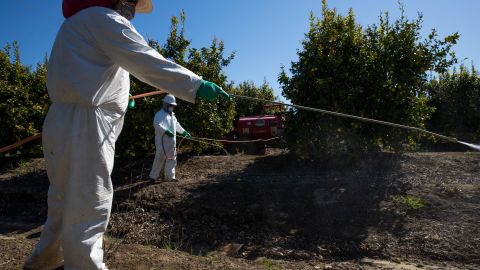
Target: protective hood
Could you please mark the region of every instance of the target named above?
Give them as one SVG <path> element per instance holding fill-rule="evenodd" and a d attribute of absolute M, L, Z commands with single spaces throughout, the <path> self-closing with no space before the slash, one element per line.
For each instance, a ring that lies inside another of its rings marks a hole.
<path fill-rule="evenodd" d="M 84 9 L 94 6 L 96 6 L 108 8 L 113 8 L 111 2 L 108 0 L 63 0 L 62 7 L 63 13 L 63 17 L 68 18 L 74 15 L 78 12 Z"/>

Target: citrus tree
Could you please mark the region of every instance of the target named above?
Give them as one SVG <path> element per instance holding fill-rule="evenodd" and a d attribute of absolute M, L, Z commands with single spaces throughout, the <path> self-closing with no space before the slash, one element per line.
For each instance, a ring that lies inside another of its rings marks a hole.
<path fill-rule="evenodd" d="M 451 49 L 460 36 L 456 34 L 440 39 L 434 29 L 423 41 L 420 34 L 422 26 L 422 16 L 410 21 L 405 15 L 401 6 L 401 16 L 393 22 L 388 13 L 380 14 L 378 23 L 364 28 L 356 22 L 353 9 L 345 17 L 329 7 L 324 0 L 321 18 L 310 15 L 310 30 L 306 33 L 303 48 L 298 51 L 298 61 L 292 62 L 289 73 L 283 67 L 279 77 L 283 95 L 295 104 L 307 106 L 419 127 L 423 127 L 426 120 L 433 110 L 427 103 L 426 86 L 430 72 L 444 72 L 457 61 Z M 292 110 L 287 120 L 287 140 L 290 148 L 303 155 L 319 156 L 385 149 L 399 150 L 402 145 L 415 143 L 415 134 L 392 128 L 302 111 Z"/>
<path fill-rule="evenodd" d="M 262 85 L 258 86 L 252 81 L 244 81 L 234 88 L 233 93 L 237 95 L 252 97 L 267 100 L 275 100 L 274 90 L 269 85 L 265 80 Z M 237 118 L 243 116 L 254 115 L 258 115 L 262 113 L 263 109 L 264 102 L 257 102 L 249 100 L 239 99 L 235 99 L 236 113 Z"/>
<path fill-rule="evenodd" d="M 478 73 L 473 66 L 470 71 L 462 65 L 458 71 L 454 70 L 450 72 L 439 75 L 439 77 L 431 81 L 428 87 L 429 99 L 429 104 L 436 109 L 431 118 L 428 122 L 428 126 L 431 130 L 464 140 L 476 142 L 480 139 L 480 79 Z"/>
<path fill-rule="evenodd" d="M 149 40 L 150 45 L 165 57 L 189 69 L 195 73 L 201 75 L 203 79 L 211 81 L 217 84 L 227 91 L 232 91 L 232 85 L 228 81 L 224 70 L 234 58 L 234 52 L 225 57 L 225 50 L 224 43 L 214 38 L 209 46 L 198 49 L 190 47 L 190 42 L 184 35 L 185 15 L 183 11 L 179 17 L 172 16 L 170 33 L 165 44 L 161 45 L 158 41 Z M 227 102 L 221 98 L 213 102 L 198 101 L 194 104 L 177 99 L 178 106 L 175 113 L 181 125 L 195 137 L 219 138 L 231 130 L 235 114 L 235 107 L 233 102 Z M 155 148 L 154 141 L 153 119 L 156 112 L 161 109 L 163 95 L 141 99 L 136 102 L 136 107 L 128 112 L 125 119 L 124 129 L 117 143 L 117 153 L 124 156 L 143 155 L 149 152 L 153 152 Z M 156 90 L 132 77 L 131 91 L 133 95 Z M 193 142 L 185 142 L 184 146 L 188 143 L 196 153 L 200 153 L 211 146 Z"/>
<path fill-rule="evenodd" d="M 33 72 L 30 67 L 24 66 L 20 61 L 20 52 L 18 42 L 13 42 L 12 46 L 8 43 L 0 53 L 0 98 L 2 101 L 0 104 L 0 116 L 2 120 L 0 122 L 0 147 L 8 145 L 40 132 L 49 105 L 49 101 L 46 86 L 46 79 L 47 61 L 38 65 Z M 12 151 L 20 150 L 22 154 L 41 154 L 40 144 L 37 142 L 33 142 Z"/>

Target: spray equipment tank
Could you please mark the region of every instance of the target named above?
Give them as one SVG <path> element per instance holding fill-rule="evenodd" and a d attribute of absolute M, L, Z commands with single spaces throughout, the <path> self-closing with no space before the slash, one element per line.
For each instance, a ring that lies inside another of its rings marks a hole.
<path fill-rule="evenodd" d="M 231 145 L 231 151 L 236 152 L 241 151 L 249 153 L 257 153 L 264 154 L 267 146 L 272 147 L 278 146 L 279 138 L 283 136 L 284 131 L 285 113 L 284 106 L 280 104 L 267 104 L 263 106 L 261 114 L 241 117 L 236 121 L 234 131 L 227 136 L 230 140 L 247 141 L 259 140 L 258 142 L 252 143 L 235 143 Z"/>

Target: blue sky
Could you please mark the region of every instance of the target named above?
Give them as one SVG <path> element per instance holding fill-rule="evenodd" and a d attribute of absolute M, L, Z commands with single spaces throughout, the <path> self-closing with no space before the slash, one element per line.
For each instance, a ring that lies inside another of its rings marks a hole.
<path fill-rule="evenodd" d="M 169 29 L 171 15 L 178 15 L 182 8 L 186 13 L 186 37 L 192 41 L 192 46 L 197 48 L 209 45 L 214 36 L 224 41 L 227 52 L 236 51 L 236 57 L 226 71 L 229 79 L 239 83 L 246 80 L 251 80 L 260 85 L 264 79 L 275 89 L 276 95 L 281 95 L 281 90 L 277 80 L 281 65 L 290 66 L 290 61 L 297 61 L 296 50 L 300 48 L 304 35 L 308 30 L 308 22 L 310 10 L 319 16 L 321 8 L 321 0 L 207 0 L 203 1 L 187 0 L 162 1 L 154 0 L 155 10 L 149 15 L 138 14 L 133 23 L 139 32 L 163 43 L 166 39 Z M 61 13 L 61 1 L 15 0 L 2 0 L 0 47 L 17 40 L 20 45 L 21 59 L 24 64 L 33 66 L 44 59 L 45 55 L 49 53 L 57 31 L 63 20 Z M 441 37 L 456 32 L 461 34 L 460 41 L 454 48 L 459 59 L 469 58 L 463 62 L 469 66 L 472 62 L 478 67 L 480 60 L 477 50 L 480 46 L 480 39 L 476 22 L 477 14 L 480 9 L 480 1 L 470 0 L 403 0 L 408 18 L 414 19 L 419 11 L 424 14 L 423 34 L 426 35 L 432 27 L 437 29 Z M 395 19 L 399 14 L 397 0 L 329 0 L 328 5 L 335 8 L 344 15 L 352 7 L 359 23 L 364 26 L 377 23 L 380 12 L 388 11 Z"/>

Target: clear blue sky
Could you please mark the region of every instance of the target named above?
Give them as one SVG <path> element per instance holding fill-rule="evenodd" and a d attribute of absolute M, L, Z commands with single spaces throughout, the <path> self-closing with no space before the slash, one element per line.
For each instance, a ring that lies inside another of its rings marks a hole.
<path fill-rule="evenodd" d="M 155 7 L 151 14 L 138 14 L 133 23 L 139 32 L 163 43 L 166 39 L 169 29 L 171 16 L 179 14 L 180 10 L 185 10 L 187 18 L 186 25 L 186 37 L 192 41 L 192 46 L 197 48 L 209 45 L 214 36 L 224 41 L 227 52 L 236 51 L 237 55 L 226 71 L 229 79 L 239 83 L 246 80 L 251 80 L 260 85 L 265 78 L 280 97 L 281 91 L 277 79 L 282 64 L 289 68 L 291 61 L 297 61 L 296 51 L 301 45 L 301 41 L 308 29 L 308 18 L 311 10 L 319 17 L 321 8 L 321 0 L 207 0 L 203 1 L 193 0 L 153 0 Z M 17 40 L 20 45 L 21 59 L 24 64 L 34 66 L 49 53 L 57 31 L 63 20 L 60 0 L 2 0 L 0 47 Z M 460 43 L 454 47 L 459 59 L 469 58 L 463 62 L 469 66 L 472 62 L 478 67 L 480 60 L 477 50 L 480 46 L 480 36 L 478 32 L 477 18 L 480 7 L 480 1 L 472 0 L 403 0 L 409 18 L 416 18 L 419 11 L 424 15 L 424 35 L 432 28 L 436 28 L 441 37 L 456 32 L 461 34 Z M 341 14 L 346 14 L 349 8 L 353 8 L 359 23 L 364 26 L 377 23 L 379 13 L 387 11 L 395 18 L 399 15 L 397 0 L 329 0 L 328 5 L 337 9 Z"/>

